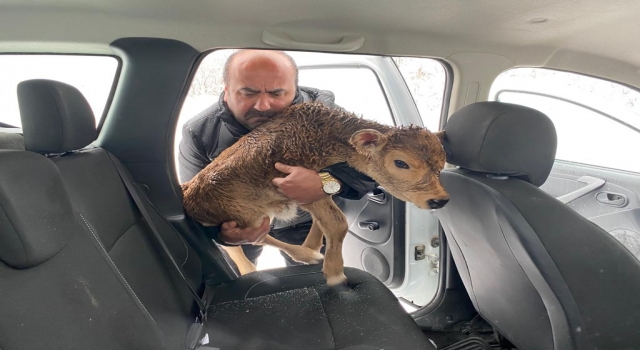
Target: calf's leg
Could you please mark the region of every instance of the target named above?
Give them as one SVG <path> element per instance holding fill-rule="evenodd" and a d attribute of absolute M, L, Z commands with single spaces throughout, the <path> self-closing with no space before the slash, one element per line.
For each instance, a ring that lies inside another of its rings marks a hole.
<path fill-rule="evenodd" d="M 234 262 L 238 268 L 241 275 L 244 275 L 256 271 L 256 267 L 246 256 L 241 246 L 222 246 L 227 252 L 229 256 Z"/>
<path fill-rule="evenodd" d="M 314 250 L 307 247 L 298 245 L 294 245 L 287 243 L 281 241 L 275 238 L 270 236 L 266 236 L 264 240 L 260 243 L 262 244 L 269 245 L 277 248 L 283 251 L 291 257 L 294 261 L 310 264 L 316 264 L 320 263 L 323 259 L 323 255 L 318 251 Z"/>
<path fill-rule="evenodd" d="M 344 274 L 344 264 L 342 254 L 342 245 L 348 229 L 347 219 L 342 212 L 333 201 L 330 196 L 312 203 L 303 205 L 304 209 L 310 212 L 313 218 L 314 225 L 318 225 L 319 230 L 323 233 L 326 239 L 325 259 L 324 260 L 323 271 L 328 285 L 332 286 L 346 282 L 346 277 Z"/>
<path fill-rule="evenodd" d="M 313 221 L 310 231 L 304 242 L 302 246 L 309 248 L 315 251 L 320 252 L 322 245 L 322 239 L 323 235 L 321 230 L 318 224 Z"/>

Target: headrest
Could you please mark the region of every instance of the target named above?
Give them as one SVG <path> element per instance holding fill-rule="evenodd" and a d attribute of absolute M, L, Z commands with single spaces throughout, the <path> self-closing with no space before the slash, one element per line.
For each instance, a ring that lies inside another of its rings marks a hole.
<path fill-rule="evenodd" d="M 445 129 L 446 141 L 449 147 L 450 154 L 447 159 L 448 163 L 479 172 L 506 175 L 522 178 L 536 186 L 542 185 L 546 180 L 554 163 L 557 141 L 555 128 L 551 120 L 544 114 L 534 109 L 518 105 L 498 102 L 479 102 L 464 107 L 452 115 L 447 122 Z"/>
<path fill-rule="evenodd" d="M 0 150 L 0 210 L 0 261 L 14 268 L 28 268 L 41 264 L 59 252 L 68 242 L 74 230 L 78 229 L 69 198 L 57 168 L 50 160 L 41 155 L 31 152 L 11 150 Z"/>
<path fill-rule="evenodd" d="M 75 150 L 85 147 L 96 139 L 96 134 L 95 118 L 90 106 L 80 91 L 73 86 L 55 81 L 38 79 L 24 81 L 19 84 L 17 90 L 26 150 L 41 153 L 61 153 Z"/>

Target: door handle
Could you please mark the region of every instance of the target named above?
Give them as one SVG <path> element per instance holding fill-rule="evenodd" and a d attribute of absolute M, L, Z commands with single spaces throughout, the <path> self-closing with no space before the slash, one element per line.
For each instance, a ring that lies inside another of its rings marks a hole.
<path fill-rule="evenodd" d="M 375 194 L 375 192 L 374 190 L 374 194 L 371 195 L 367 197 L 369 201 L 371 201 L 378 204 L 385 204 L 387 201 L 386 193 L 381 191 L 380 192 L 380 193 Z"/>
<path fill-rule="evenodd" d="M 567 204 L 601 187 L 605 184 L 605 180 L 599 178 L 588 176 L 582 176 L 576 181 L 587 184 L 577 190 L 564 195 L 557 198 L 563 203 Z"/>
<path fill-rule="evenodd" d="M 618 207 L 622 207 L 626 206 L 629 202 L 628 197 L 624 194 L 609 192 L 601 192 L 596 195 L 596 200 L 600 203 L 611 206 Z"/>
<path fill-rule="evenodd" d="M 361 229 L 364 229 L 372 231 L 378 230 L 380 228 L 380 224 L 378 222 L 372 221 L 364 221 L 358 223 L 358 227 Z"/>

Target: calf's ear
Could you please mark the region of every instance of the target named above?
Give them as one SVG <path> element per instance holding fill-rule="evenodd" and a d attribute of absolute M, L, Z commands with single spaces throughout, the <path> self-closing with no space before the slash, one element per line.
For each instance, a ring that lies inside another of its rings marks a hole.
<path fill-rule="evenodd" d="M 367 155 L 371 155 L 377 152 L 385 146 L 387 142 L 387 137 L 379 131 L 372 129 L 364 129 L 356 132 L 351 136 L 350 141 L 351 145 L 360 153 Z"/>

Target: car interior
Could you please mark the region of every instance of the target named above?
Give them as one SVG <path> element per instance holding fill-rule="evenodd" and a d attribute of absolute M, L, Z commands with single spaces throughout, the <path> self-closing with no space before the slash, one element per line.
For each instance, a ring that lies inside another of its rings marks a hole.
<path fill-rule="evenodd" d="M 280 1 L 260 2 L 223 0 L 188 2 L 52 0 L 33 2 L 5 0 L 0 5 L 0 349 L 198 349 L 202 350 L 317 349 L 356 350 L 380 349 L 505 350 L 640 349 L 640 156 L 640 42 L 633 39 L 640 30 L 640 2 L 626 0 L 506 2 L 495 0 L 467 1 Z M 258 271 L 243 275 L 205 228 L 183 212 L 177 155 L 183 124 L 217 101 L 224 88 L 223 66 L 230 54 L 244 48 L 285 51 L 297 62 L 299 84 L 333 92 L 336 104 L 360 117 L 399 127 L 412 125 L 443 132 L 447 163 L 438 177 L 451 198 L 441 210 L 423 210 L 397 199 L 379 187 L 360 199 L 335 198 L 350 225 L 343 249 L 347 284 L 328 287 L 320 265 L 285 266 L 279 254 L 259 258 Z"/>

